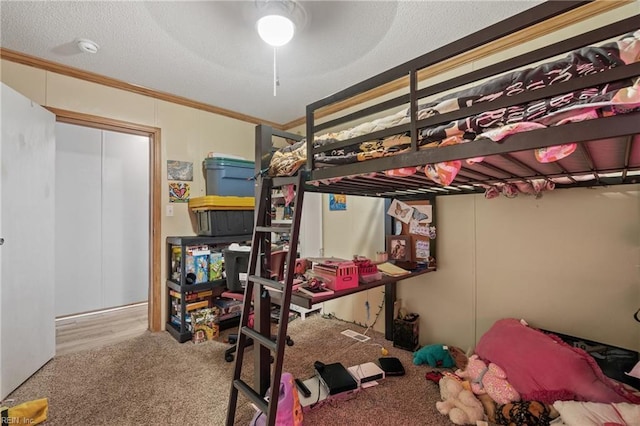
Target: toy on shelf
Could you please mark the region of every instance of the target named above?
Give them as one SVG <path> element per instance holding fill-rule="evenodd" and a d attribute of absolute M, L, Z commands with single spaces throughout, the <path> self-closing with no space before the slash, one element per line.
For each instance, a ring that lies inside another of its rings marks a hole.
<path fill-rule="evenodd" d="M 378 270 L 377 266 L 369 259 L 363 256 L 354 256 L 353 262 L 357 266 L 358 270 L 359 281 L 363 283 L 367 283 L 379 280 L 382 278 L 382 274 Z"/>
<path fill-rule="evenodd" d="M 321 263 L 314 264 L 312 270 L 315 275 L 321 278 L 325 281 L 327 287 L 335 291 L 348 289 L 358 286 L 358 267 L 351 261 L 342 261 L 326 260 Z"/>

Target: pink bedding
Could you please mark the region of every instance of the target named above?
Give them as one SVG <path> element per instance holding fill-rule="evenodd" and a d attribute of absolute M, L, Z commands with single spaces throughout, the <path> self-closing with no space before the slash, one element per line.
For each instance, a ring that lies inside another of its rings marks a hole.
<path fill-rule="evenodd" d="M 609 403 L 628 402 L 640 404 L 640 397 L 629 392 L 618 383 L 606 377 L 591 356 L 581 349 L 570 346 L 557 337 L 547 334 L 524 325 L 515 319 L 503 319 L 496 322 L 481 338 L 476 348 L 476 354 L 486 361 L 495 363 L 506 372 L 509 382 L 521 395 L 524 400 L 535 400 L 547 403 L 552 403 L 558 400 L 570 400 Z"/>

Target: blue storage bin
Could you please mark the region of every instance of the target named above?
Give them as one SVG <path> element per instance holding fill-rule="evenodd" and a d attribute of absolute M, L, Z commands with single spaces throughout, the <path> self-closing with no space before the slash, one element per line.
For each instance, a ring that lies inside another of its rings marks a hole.
<path fill-rule="evenodd" d="M 216 158 L 206 158 L 204 164 L 206 175 L 206 195 L 232 196 L 255 197 L 255 192 L 254 186 L 255 164 L 253 161 L 242 160 L 220 157 Z"/>

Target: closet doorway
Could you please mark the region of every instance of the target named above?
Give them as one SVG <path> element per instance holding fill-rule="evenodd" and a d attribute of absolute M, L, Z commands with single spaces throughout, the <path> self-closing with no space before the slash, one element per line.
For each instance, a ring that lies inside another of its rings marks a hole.
<path fill-rule="evenodd" d="M 55 224 L 56 245 L 55 316 L 60 317 L 125 306 L 148 301 L 149 265 L 149 137 L 58 122 L 56 126 L 56 199 Z"/>
<path fill-rule="evenodd" d="M 56 134 L 56 194 L 56 234 L 55 314 L 57 318 L 102 311 L 124 306 L 139 306 L 135 309 L 140 312 L 139 302 L 148 302 L 148 328 L 153 331 L 161 330 L 160 291 L 160 201 L 159 184 L 160 164 L 159 160 L 160 132 L 157 128 L 61 110 L 51 109 L 57 115 Z"/>

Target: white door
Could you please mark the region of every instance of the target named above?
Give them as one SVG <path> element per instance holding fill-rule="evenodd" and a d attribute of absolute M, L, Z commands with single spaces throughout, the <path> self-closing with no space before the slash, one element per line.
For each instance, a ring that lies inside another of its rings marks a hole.
<path fill-rule="evenodd" d="M 55 281 L 56 317 L 111 308 L 148 300 L 149 286 L 149 137 L 139 136 L 63 123 L 56 124 L 56 276 Z"/>
<path fill-rule="evenodd" d="M 55 354 L 54 281 L 55 266 L 54 259 L 55 130 L 55 116 L 4 84 L 0 85 L 1 110 L 0 177 L 0 237 L 5 240 L 0 248 L 0 399 L 4 398 L 52 358 Z"/>

